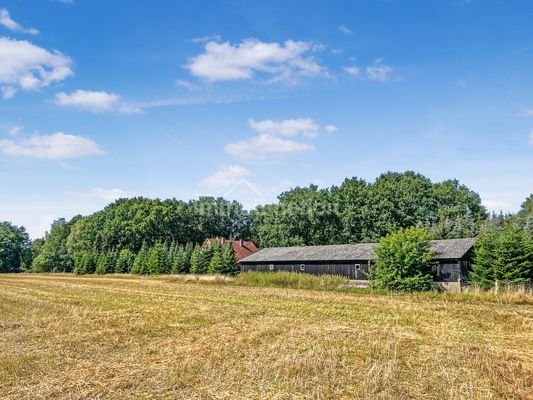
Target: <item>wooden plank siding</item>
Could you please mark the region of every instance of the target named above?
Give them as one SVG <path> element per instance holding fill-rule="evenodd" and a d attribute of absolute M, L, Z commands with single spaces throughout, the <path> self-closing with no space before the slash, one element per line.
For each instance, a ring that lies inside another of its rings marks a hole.
<path fill-rule="evenodd" d="M 307 273 L 315 275 L 321 275 L 325 274 L 332 275 L 339 275 L 354 280 L 368 280 L 368 276 L 369 264 L 368 260 L 350 262 L 308 262 L 286 263 L 275 262 L 269 263 L 251 263 L 241 264 L 241 272 L 253 271 L 260 272 L 270 272 L 283 271 L 299 273 Z"/>

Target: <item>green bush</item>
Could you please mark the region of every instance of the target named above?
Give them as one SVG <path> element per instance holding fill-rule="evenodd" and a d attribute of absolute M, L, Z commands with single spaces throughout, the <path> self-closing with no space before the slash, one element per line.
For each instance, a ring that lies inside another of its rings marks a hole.
<path fill-rule="evenodd" d="M 375 265 L 369 270 L 369 277 L 372 288 L 399 291 L 417 291 L 430 290 L 432 286 L 432 262 L 436 257 L 430 250 L 429 234 L 425 229 L 412 227 L 414 228 L 402 229 L 381 239 L 376 249 L 376 256 Z"/>

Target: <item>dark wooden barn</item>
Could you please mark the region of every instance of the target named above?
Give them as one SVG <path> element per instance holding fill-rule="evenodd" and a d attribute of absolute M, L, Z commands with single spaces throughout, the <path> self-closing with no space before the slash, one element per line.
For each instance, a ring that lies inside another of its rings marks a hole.
<path fill-rule="evenodd" d="M 377 243 L 358 244 L 266 248 L 240 261 L 241 271 L 259 271 L 264 272 L 287 271 L 320 275 L 325 274 L 340 275 L 353 280 L 368 280 L 367 274 L 375 257 L 374 249 Z M 437 256 L 435 263 L 435 280 L 442 282 L 456 282 L 467 277 L 474 240 L 470 239 L 452 239 L 448 240 L 436 240 L 431 242 L 431 249 Z"/>

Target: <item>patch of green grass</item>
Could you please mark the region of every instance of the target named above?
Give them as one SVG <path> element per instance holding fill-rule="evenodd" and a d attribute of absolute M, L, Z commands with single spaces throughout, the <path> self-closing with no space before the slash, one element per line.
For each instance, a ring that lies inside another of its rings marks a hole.
<path fill-rule="evenodd" d="M 294 289 L 329 290 L 337 290 L 346 288 L 347 284 L 346 279 L 340 276 L 326 275 L 317 276 L 309 274 L 287 272 L 282 271 L 268 273 L 258 272 L 247 272 L 239 274 L 232 283 L 239 286 L 270 287 Z"/>

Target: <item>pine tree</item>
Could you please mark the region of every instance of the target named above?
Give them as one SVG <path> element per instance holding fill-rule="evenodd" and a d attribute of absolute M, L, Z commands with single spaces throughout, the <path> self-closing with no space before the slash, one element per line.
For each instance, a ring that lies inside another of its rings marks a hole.
<path fill-rule="evenodd" d="M 148 273 L 153 274 L 164 274 L 169 272 L 168 259 L 168 255 L 166 247 L 164 244 L 158 243 L 152 249 L 149 256 L 148 261 Z"/>
<path fill-rule="evenodd" d="M 135 260 L 134 254 L 128 249 L 122 249 L 119 253 L 117 260 L 115 264 L 115 268 L 114 273 L 128 273 L 131 269 Z"/>
<path fill-rule="evenodd" d="M 223 249 L 222 254 L 223 269 L 222 273 L 232 275 L 236 275 L 239 271 L 239 267 L 235 255 L 232 244 L 226 244 Z"/>
<path fill-rule="evenodd" d="M 118 258 L 118 254 L 116 250 L 112 250 L 114 251 L 109 252 L 107 256 L 108 257 L 108 261 L 107 266 L 106 273 L 114 273 L 115 271 L 115 266 Z"/>
<path fill-rule="evenodd" d="M 497 244 L 495 264 L 495 278 L 513 284 L 522 284 L 530 277 L 531 265 L 532 261 L 531 245 L 525 232 L 513 224 L 509 224 L 501 233 Z"/>
<path fill-rule="evenodd" d="M 173 274 L 177 274 L 180 272 L 181 264 L 181 255 L 183 251 L 183 247 L 182 246 L 178 246 L 178 247 L 174 249 L 174 253 L 172 258 L 171 267 L 171 273 Z"/>
<path fill-rule="evenodd" d="M 201 262 L 202 254 L 201 249 L 197 245 L 193 250 L 191 256 L 191 260 L 190 273 L 195 274 L 200 274 L 201 272 Z"/>
<path fill-rule="evenodd" d="M 194 248 L 194 246 L 192 243 L 188 243 L 185 247 L 181 255 L 182 258 L 180 262 L 181 266 L 180 273 L 190 273 L 191 265 L 191 259 Z"/>
<path fill-rule="evenodd" d="M 207 274 L 210 262 L 213 255 L 213 248 L 210 248 L 206 249 L 201 249 L 200 256 L 200 266 L 199 273 L 202 274 Z"/>
<path fill-rule="evenodd" d="M 139 252 L 135 258 L 135 260 L 131 269 L 131 273 L 136 274 L 147 274 L 148 272 L 148 262 L 149 252 L 147 247 L 144 243 Z"/>
<path fill-rule="evenodd" d="M 496 281 L 506 282 L 512 284 L 521 284 L 532 278 L 533 252 L 533 241 L 526 232 L 511 222 L 502 222 L 498 220 L 496 224 L 492 224 L 484 228 L 476 240 L 474 261 L 470 277 L 471 281 L 479 285 L 484 288 L 489 288 L 495 285 Z"/>
<path fill-rule="evenodd" d="M 496 277 L 494 268 L 495 264 L 495 256 L 497 245 L 498 234 L 497 229 L 491 226 L 486 226 L 482 231 L 476 240 L 475 247 L 475 253 L 469 278 L 474 283 L 484 288 L 489 288 L 494 285 Z"/>
<path fill-rule="evenodd" d="M 219 274 L 223 272 L 224 267 L 223 260 L 221 254 L 220 248 L 219 246 L 215 246 L 213 250 L 211 259 L 208 268 L 208 273 L 211 274 Z"/>
<path fill-rule="evenodd" d="M 178 250 L 179 248 L 175 242 L 173 242 L 168 246 L 167 253 L 167 264 L 169 267 L 169 273 L 174 273 L 173 269 L 174 265 L 174 261 L 176 260 L 178 254 Z"/>

